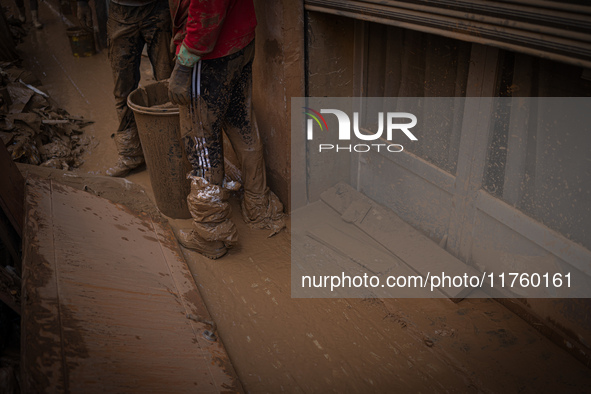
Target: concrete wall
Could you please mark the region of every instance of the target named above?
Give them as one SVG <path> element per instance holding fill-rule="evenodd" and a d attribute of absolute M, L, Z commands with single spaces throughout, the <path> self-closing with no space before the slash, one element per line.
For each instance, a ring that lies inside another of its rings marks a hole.
<path fill-rule="evenodd" d="M 253 71 L 253 96 L 255 111 L 262 139 L 265 145 L 265 156 L 269 186 L 279 197 L 288 210 L 290 205 L 290 154 L 291 144 L 290 111 L 291 97 L 304 97 L 304 35 L 303 0 L 281 0 L 275 1 L 255 0 L 258 23 L 256 41 L 256 53 Z"/>

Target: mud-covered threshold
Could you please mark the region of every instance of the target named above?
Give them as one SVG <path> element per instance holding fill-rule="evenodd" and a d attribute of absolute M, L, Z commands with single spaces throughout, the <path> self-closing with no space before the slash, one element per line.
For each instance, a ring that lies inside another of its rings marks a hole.
<path fill-rule="evenodd" d="M 242 392 L 241 388 L 218 334 L 167 222 L 157 212 L 135 211 L 142 206 L 141 202 L 132 209 L 97 196 L 100 192 L 90 186 L 95 180 L 112 193 L 116 190 L 131 197 L 133 186 L 124 180 L 100 179 L 84 180 L 82 190 L 73 188 L 53 179 L 33 175 L 34 169 L 26 169 L 25 222 L 23 241 L 21 385 L 23 392 L 127 392 L 132 391 L 155 392 Z M 61 178 L 78 178 L 65 172 Z"/>

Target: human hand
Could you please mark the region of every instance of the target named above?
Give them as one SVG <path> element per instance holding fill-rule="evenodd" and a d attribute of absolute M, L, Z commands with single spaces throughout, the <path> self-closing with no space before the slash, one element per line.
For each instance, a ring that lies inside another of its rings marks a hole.
<path fill-rule="evenodd" d="M 183 105 L 188 106 L 190 102 L 191 87 L 191 78 L 192 68 L 184 66 L 177 61 L 169 79 L 169 97 L 172 103 L 179 105 Z"/>

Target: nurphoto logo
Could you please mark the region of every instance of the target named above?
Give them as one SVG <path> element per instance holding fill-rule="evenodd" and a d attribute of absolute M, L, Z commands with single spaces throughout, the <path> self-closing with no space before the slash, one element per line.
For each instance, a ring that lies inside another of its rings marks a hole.
<path fill-rule="evenodd" d="M 304 107 L 304 114 L 308 116 L 306 129 L 307 135 L 307 140 L 312 141 L 314 136 L 314 125 L 317 124 L 321 132 L 329 132 L 328 124 L 322 114 L 331 114 L 336 116 L 338 123 L 338 137 L 339 141 L 351 141 L 351 129 L 356 139 L 364 141 L 375 141 L 381 138 L 385 130 L 386 132 L 385 143 L 335 144 L 321 143 L 318 147 L 318 152 L 329 151 L 367 152 L 373 149 L 379 152 L 381 150 L 391 152 L 399 152 L 403 151 L 403 145 L 391 143 L 395 131 L 401 131 L 406 137 L 412 141 L 417 141 L 416 136 L 409 130 L 418 124 L 416 116 L 410 113 L 402 112 L 379 112 L 377 122 L 378 126 L 376 131 L 372 132 L 359 126 L 359 112 L 353 112 L 353 124 L 351 128 L 351 119 L 348 114 L 341 110 L 335 109 L 320 109 L 320 112 L 308 107 Z M 401 123 L 401 120 L 406 121 Z"/>

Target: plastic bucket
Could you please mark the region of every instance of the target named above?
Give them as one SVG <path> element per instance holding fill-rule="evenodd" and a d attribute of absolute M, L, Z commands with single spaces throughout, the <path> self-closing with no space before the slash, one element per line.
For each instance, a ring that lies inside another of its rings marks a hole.
<path fill-rule="evenodd" d="M 187 205 L 186 198 L 190 191 L 190 182 L 186 177 L 187 173 L 191 170 L 191 166 L 186 157 L 185 150 L 180 137 L 179 112 L 178 107 L 170 105 L 168 97 L 168 81 L 160 81 L 134 90 L 128 97 L 128 105 L 133 111 L 149 174 L 157 206 L 164 215 L 177 219 L 191 218 Z"/>
<path fill-rule="evenodd" d="M 71 27 L 73 28 L 68 28 L 66 32 L 69 38 L 70 43 L 73 55 L 76 57 L 88 57 L 93 55 L 96 53 L 94 39 L 94 32 L 77 27 Z"/>

